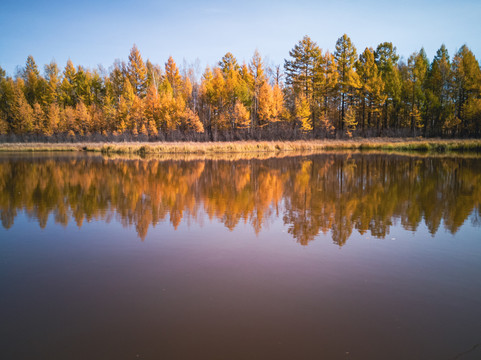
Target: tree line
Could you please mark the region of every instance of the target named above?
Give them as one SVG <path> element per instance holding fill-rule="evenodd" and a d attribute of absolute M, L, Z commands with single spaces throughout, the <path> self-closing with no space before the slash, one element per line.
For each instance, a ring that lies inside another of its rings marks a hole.
<path fill-rule="evenodd" d="M 414 232 L 422 222 L 433 236 L 441 227 L 454 234 L 468 219 L 476 226 L 481 226 L 481 170 L 478 158 L 397 156 L 348 154 L 330 154 L 296 157 L 280 159 L 228 161 L 221 160 L 177 161 L 107 159 L 100 157 L 73 157 L 0 158 L 0 222 L 7 229 L 13 226 L 16 217 L 22 213 L 37 221 L 43 229 L 49 220 L 64 225 L 74 221 L 80 228 L 85 221 L 109 221 L 114 218 L 127 227 L 134 227 L 139 237 L 143 240 L 151 227 L 163 222 L 170 223 L 176 230 L 181 222 L 202 224 L 207 219 L 214 220 L 231 230 L 242 224 L 249 224 L 257 234 L 277 219 L 281 219 L 290 235 L 302 245 L 306 245 L 321 233 L 330 234 L 333 242 L 342 247 L 354 232 L 384 239 L 395 225 Z"/>
<path fill-rule="evenodd" d="M 392 43 L 386 42 L 358 53 L 350 38 L 345 34 L 337 40 L 334 52 L 324 51 L 307 35 L 293 47 L 283 66 L 268 66 L 257 50 L 248 63 L 241 63 L 229 52 L 213 67 L 208 66 L 198 80 L 194 66 L 178 67 L 171 56 L 163 67 L 143 59 L 135 44 L 126 62 L 116 60 L 109 70 L 77 67 L 69 60 L 62 71 L 54 61 L 44 66 L 42 75 L 33 57 L 29 55 L 25 65 L 12 78 L 0 67 L 0 136 L 4 139 L 30 139 L 61 140 L 68 139 L 195 140 L 282 139 L 371 136 L 479 137 L 481 133 L 481 72 L 479 64 L 471 50 L 464 44 L 451 59 L 445 46 L 441 46 L 431 62 L 423 49 L 410 55 L 407 61 L 401 59 Z"/>

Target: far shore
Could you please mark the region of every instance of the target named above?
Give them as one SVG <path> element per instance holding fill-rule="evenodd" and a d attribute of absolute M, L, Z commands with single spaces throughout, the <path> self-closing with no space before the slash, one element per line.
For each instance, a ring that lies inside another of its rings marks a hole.
<path fill-rule="evenodd" d="M 298 151 L 319 152 L 337 150 L 369 150 L 402 151 L 443 152 L 470 151 L 481 152 L 481 139 L 428 139 L 416 138 L 412 139 L 400 138 L 378 138 L 372 139 L 327 140 L 285 141 L 242 141 L 220 142 L 117 142 L 51 143 L 0 143 L 0 152 L 97 152 L 105 154 L 127 154 L 144 155 L 167 154 L 217 154 L 240 153 L 274 153 Z"/>

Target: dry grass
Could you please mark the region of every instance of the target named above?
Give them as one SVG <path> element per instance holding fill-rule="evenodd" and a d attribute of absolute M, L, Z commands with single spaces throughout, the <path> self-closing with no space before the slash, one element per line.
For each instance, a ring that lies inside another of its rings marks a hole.
<path fill-rule="evenodd" d="M 104 154 L 126 154 L 145 155 L 168 154 L 223 154 L 246 153 L 312 152 L 321 152 L 331 150 L 367 150 L 400 151 L 444 152 L 455 151 L 481 151 L 481 139 L 469 140 L 415 139 L 385 138 L 377 138 L 375 139 L 329 140 L 295 141 L 260 141 L 216 142 L 149 142 L 103 143 L 8 143 L 0 144 L 0 151 L 7 152 L 47 152 L 70 151 L 85 151 L 100 152 Z"/>

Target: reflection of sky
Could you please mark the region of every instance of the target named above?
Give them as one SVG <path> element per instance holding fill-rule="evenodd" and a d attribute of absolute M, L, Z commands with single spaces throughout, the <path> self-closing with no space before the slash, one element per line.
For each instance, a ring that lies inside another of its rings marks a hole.
<path fill-rule="evenodd" d="M 481 2 L 475 0 L 445 1 L 411 0 L 389 3 L 379 0 L 355 1 L 351 0 L 335 1 L 300 0 L 295 2 L 284 0 L 273 2 L 259 0 L 235 1 L 159 1 L 147 0 L 140 3 L 132 0 L 110 1 L 62 1 L 4 0 L 0 6 L 0 66 L 12 75 L 17 65 L 23 65 L 30 53 L 41 66 L 55 58 L 62 69 L 69 57 L 74 63 L 95 68 L 99 63 L 108 68 L 116 58 L 126 59 L 133 42 L 138 45 L 144 57 L 162 65 L 171 54 L 180 65 L 184 57 L 189 63 L 199 58 L 202 66 L 216 63 L 227 51 L 231 51 L 241 62 L 249 59 L 256 48 L 273 63 L 282 64 L 289 50 L 307 33 L 324 49 L 333 51 L 336 39 L 344 33 L 348 34 L 361 52 L 366 46 L 375 47 L 379 42 L 390 41 L 397 46 L 398 52 L 406 58 L 413 52 L 424 46 L 431 59 L 441 44 L 445 43 L 451 55 L 465 42 L 479 58 L 481 50 L 481 23 L 478 18 L 481 11 Z"/>
<path fill-rule="evenodd" d="M 22 213 L 9 231 L 0 226 L 0 282 L 2 286 L 1 313 L 4 332 L 0 342 L 5 358 L 16 358 L 21 348 L 27 358 L 71 358 L 71 354 L 79 354 L 77 358 L 89 358 L 87 353 L 104 354 L 104 358 L 120 359 L 126 354 L 145 354 L 145 358 L 180 358 L 198 358 L 199 348 L 228 359 L 233 350 L 244 358 L 252 358 L 250 349 L 283 352 L 277 358 L 336 358 L 336 354 L 356 351 L 360 358 L 375 359 L 378 353 L 401 354 L 392 359 L 433 358 L 452 358 L 479 341 L 481 243 L 475 235 L 480 233 L 467 220 L 455 235 L 440 230 L 433 238 L 422 223 L 415 233 L 394 225 L 388 238 L 381 240 L 355 231 L 342 249 L 329 241 L 329 234 L 321 235 L 307 246 L 299 246 L 283 229 L 282 219 L 278 218 L 269 230 L 260 232 L 257 237 L 249 224 L 240 223 L 232 232 L 217 221 L 206 221 L 202 227 L 194 221 L 188 228 L 183 221 L 176 232 L 167 221 L 150 229 L 144 242 L 139 241 L 133 226 L 127 230 L 115 219 L 109 224 L 102 221 L 85 222 L 79 230 L 73 221 L 65 228 L 55 224 L 51 216 L 44 231 Z M 22 348 L 16 345 L 21 341 L 31 345 Z"/>

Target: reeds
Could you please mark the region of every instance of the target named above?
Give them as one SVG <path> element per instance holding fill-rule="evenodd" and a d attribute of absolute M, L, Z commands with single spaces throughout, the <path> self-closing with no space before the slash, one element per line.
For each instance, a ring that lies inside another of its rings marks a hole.
<path fill-rule="evenodd" d="M 326 140 L 296 141 L 248 141 L 226 142 L 151 142 L 97 143 L 6 143 L 0 144 L 0 151 L 7 152 L 46 152 L 69 151 L 85 151 L 100 152 L 104 154 L 131 154 L 140 155 L 171 154 L 217 154 L 240 153 L 258 153 L 301 152 L 319 152 L 333 150 L 362 150 L 407 151 L 430 152 L 481 151 L 481 139 L 460 140 L 426 139 L 378 138 L 374 139 Z"/>

